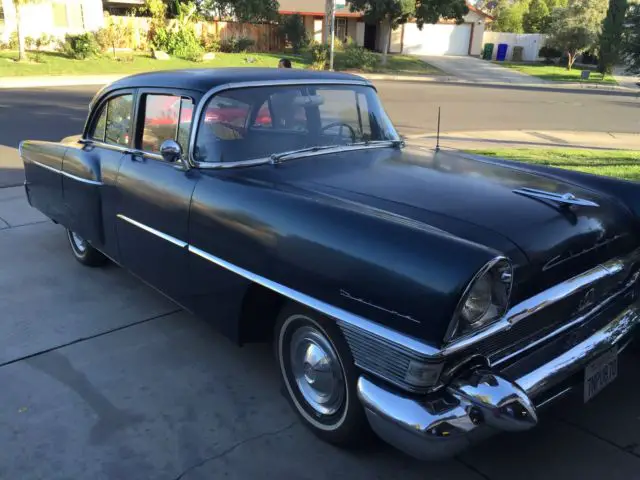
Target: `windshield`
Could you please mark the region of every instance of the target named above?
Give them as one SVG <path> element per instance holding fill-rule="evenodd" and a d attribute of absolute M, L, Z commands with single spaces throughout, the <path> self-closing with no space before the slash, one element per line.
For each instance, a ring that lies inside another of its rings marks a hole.
<path fill-rule="evenodd" d="M 233 162 L 271 157 L 279 154 L 312 147 L 342 146 L 365 142 L 400 140 L 398 135 L 384 111 L 374 89 L 370 87 L 353 85 L 292 86 L 262 87 L 229 90 L 213 96 L 206 105 L 199 124 L 193 158 L 200 162 Z"/>

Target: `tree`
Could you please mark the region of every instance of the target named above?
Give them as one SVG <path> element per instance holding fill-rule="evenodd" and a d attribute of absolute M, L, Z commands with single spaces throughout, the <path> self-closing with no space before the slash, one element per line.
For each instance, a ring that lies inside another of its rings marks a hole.
<path fill-rule="evenodd" d="M 525 33 L 541 33 L 546 31 L 550 20 L 550 11 L 547 3 L 543 0 L 532 0 L 527 11 L 523 17 L 523 27 Z"/>
<path fill-rule="evenodd" d="M 464 16 L 469 12 L 464 0 L 351 0 L 350 9 L 354 12 L 359 11 L 363 12 L 366 21 L 382 24 L 385 34 L 384 44 L 382 49 L 383 55 L 382 64 L 386 66 L 392 31 L 396 28 L 414 18 L 419 29 L 422 29 L 425 23 L 435 24 L 441 19 L 453 19 L 461 24 Z"/>
<path fill-rule="evenodd" d="M 513 2 L 509 0 L 499 0 L 494 13 L 495 19 L 491 24 L 491 29 L 494 31 L 518 33 L 524 33 L 524 28 L 523 24 L 524 16 L 528 9 L 528 0 L 517 0 Z"/>
<path fill-rule="evenodd" d="M 613 69 L 620 57 L 620 49 L 622 41 L 623 28 L 628 4 L 626 0 L 610 0 L 607 15 L 603 23 L 600 39 L 600 47 L 598 71 L 604 75 L 613 73 Z"/>
<path fill-rule="evenodd" d="M 627 72 L 631 74 L 640 74 L 640 4 L 636 4 L 630 6 L 626 19 L 621 48 L 621 58 L 625 63 Z"/>
<path fill-rule="evenodd" d="M 251 22 L 276 21 L 278 16 L 279 4 L 277 0 L 202 0 L 199 6 L 201 11 L 210 17 L 221 18 L 232 18 L 240 22 Z"/>
<path fill-rule="evenodd" d="M 15 9 L 16 19 L 16 30 L 18 41 L 18 61 L 23 61 L 27 59 L 26 52 L 26 46 L 25 37 L 23 31 L 22 19 L 23 7 L 29 4 L 39 3 L 40 0 L 12 0 Z"/>
<path fill-rule="evenodd" d="M 602 22 L 606 14 L 606 0 L 574 0 L 565 8 L 558 8 L 553 11 L 549 31 L 551 32 L 548 44 L 565 52 L 568 58 L 567 70 L 571 69 L 578 55 L 589 49 L 597 49 L 598 41 L 602 26 Z"/>
<path fill-rule="evenodd" d="M 294 53 L 298 53 L 309 44 L 309 39 L 302 16 L 298 14 L 286 15 L 281 20 L 279 28 L 280 34 L 290 42 L 293 49 Z"/>

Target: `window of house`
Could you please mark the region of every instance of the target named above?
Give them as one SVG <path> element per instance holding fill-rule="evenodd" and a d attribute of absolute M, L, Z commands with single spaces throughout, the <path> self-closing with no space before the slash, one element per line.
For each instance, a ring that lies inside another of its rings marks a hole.
<path fill-rule="evenodd" d="M 144 122 L 141 142 L 143 151 L 159 154 L 162 143 L 167 140 L 175 140 L 180 144 L 185 155 L 188 155 L 189 136 L 191 128 L 193 112 L 193 101 L 189 98 L 172 95 L 161 95 L 149 94 L 144 97 Z"/>
<path fill-rule="evenodd" d="M 131 133 L 131 124 L 133 101 L 133 96 L 130 94 L 112 98 L 106 102 L 89 136 L 92 139 L 115 145 L 128 146 Z"/>
<path fill-rule="evenodd" d="M 339 17 L 337 18 L 336 19 L 336 38 L 340 40 L 341 42 L 345 42 L 347 39 L 347 20 L 348 19 Z"/>
<path fill-rule="evenodd" d="M 74 29 L 84 29 L 83 8 L 81 3 L 72 2 L 67 4 L 67 19 L 69 28 Z"/>
<path fill-rule="evenodd" d="M 67 14 L 67 4 L 60 2 L 55 2 L 51 4 L 53 20 L 53 26 L 59 28 L 65 28 L 69 27 L 69 22 Z"/>

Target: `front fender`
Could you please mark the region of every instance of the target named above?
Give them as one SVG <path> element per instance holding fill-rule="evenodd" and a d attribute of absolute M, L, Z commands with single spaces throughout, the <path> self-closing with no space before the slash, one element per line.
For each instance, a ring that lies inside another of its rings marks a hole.
<path fill-rule="evenodd" d="M 286 234 L 279 236 L 272 277 L 277 281 L 327 303 L 437 346 L 441 344 L 463 290 L 478 270 L 490 260 L 501 253 L 487 247 L 465 240 L 413 220 L 356 203 L 314 196 L 291 195 L 282 206 L 288 214 L 288 228 Z"/>

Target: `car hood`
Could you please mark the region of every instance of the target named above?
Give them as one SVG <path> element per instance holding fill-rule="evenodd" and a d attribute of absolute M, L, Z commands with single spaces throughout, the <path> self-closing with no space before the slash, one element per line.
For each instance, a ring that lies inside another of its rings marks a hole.
<path fill-rule="evenodd" d="M 615 199 L 561 180 L 554 176 L 546 176 L 452 152 L 436 152 L 424 149 L 408 148 L 344 152 L 338 155 L 322 155 L 289 161 L 277 167 L 277 181 L 320 193 L 381 208 L 428 224 L 453 234 L 500 250 L 511 257 L 521 271 L 519 276 L 522 281 L 535 275 L 535 289 L 543 289 L 617 255 L 621 255 L 636 247 L 637 241 L 631 227 L 635 222 L 628 210 Z M 596 202 L 598 206 L 569 206 L 518 194 L 513 191 L 522 188 L 536 189 L 559 194 L 570 193 L 581 199 Z"/>

